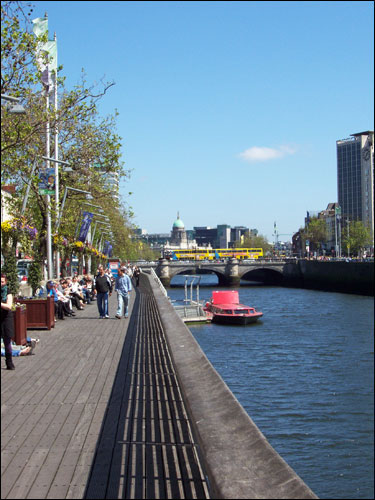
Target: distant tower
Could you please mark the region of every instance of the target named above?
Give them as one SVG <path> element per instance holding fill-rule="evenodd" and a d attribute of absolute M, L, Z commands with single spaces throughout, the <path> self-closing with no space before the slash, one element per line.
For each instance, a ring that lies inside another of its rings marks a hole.
<path fill-rule="evenodd" d="M 341 208 L 343 221 L 361 221 L 371 229 L 373 239 L 374 209 L 374 131 L 367 131 L 359 133 L 352 134 L 350 138 L 336 141 L 337 151 L 337 171 L 338 193 L 338 202 Z"/>
<path fill-rule="evenodd" d="M 171 236 L 171 245 L 175 246 L 179 246 L 181 248 L 187 248 L 188 246 L 187 235 L 185 229 L 184 222 L 180 219 L 178 211 L 176 220 L 173 224 Z"/>

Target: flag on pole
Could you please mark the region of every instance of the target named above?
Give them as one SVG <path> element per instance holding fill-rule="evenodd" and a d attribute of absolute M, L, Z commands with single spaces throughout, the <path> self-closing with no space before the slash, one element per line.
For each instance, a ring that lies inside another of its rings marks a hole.
<path fill-rule="evenodd" d="M 48 31 L 48 18 L 37 18 L 33 20 L 32 19 L 33 27 L 33 31 L 34 33 L 37 37 L 42 36 Z"/>
<path fill-rule="evenodd" d="M 42 50 L 48 53 L 48 66 L 50 71 L 56 71 L 57 69 L 57 42 L 53 40 L 54 41 L 49 41 L 47 42 L 42 45 L 41 50 Z"/>
<path fill-rule="evenodd" d="M 83 217 L 80 230 L 78 241 L 85 242 L 91 222 L 93 218 L 93 213 L 88 212 L 84 211 L 82 215 Z"/>
<path fill-rule="evenodd" d="M 52 71 L 57 72 L 57 45 L 56 41 L 48 41 L 40 46 L 39 57 L 39 68 L 42 73 L 42 83 L 49 87 L 49 91 L 53 89 Z"/>
<path fill-rule="evenodd" d="M 108 253 L 109 241 L 105 241 L 104 244 L 103 253 L 104 255 L 108 255 Z"/>
<path fill-rule="evenodd" d="M 56 40 L 38 44 L 36 55 L 38 68 L 42 74 L 41 80 L 44 85 L 47 86 L 50 92 L 53 88 L 52 71 L 57 72 L 57 44 Z M 38 37 L 43 35 L 48 32 L 48 18 L 37 18 L 32 21 L 34 25 L 33 30 L 34 34 Z"/>
<path fill-rule="evenodd" d="M 50 92 L 53 88 L 52 71 L 57 72 L 57 41 L 49 41 L 39 45 L 37 51 L 37 63 L 38 67 L 42 74 L 41 80 L 44 85 L 49 87 Z"/>

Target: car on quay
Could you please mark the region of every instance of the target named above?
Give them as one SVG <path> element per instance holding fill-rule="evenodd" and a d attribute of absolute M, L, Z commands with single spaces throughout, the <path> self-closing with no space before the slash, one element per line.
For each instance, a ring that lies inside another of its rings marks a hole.
<path fill-rule="evenodd" d="M 18 277 L 19 283 L 21 283 L 26 284 L 28 280 L 28 270 L 26 269 L 19 269 L 18 272 Z"/>

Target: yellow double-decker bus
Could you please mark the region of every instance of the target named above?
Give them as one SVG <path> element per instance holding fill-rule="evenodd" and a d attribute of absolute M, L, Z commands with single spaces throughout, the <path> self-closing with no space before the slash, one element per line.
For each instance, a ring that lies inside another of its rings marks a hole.
<path fill-rule="evenodd" d="M 209 248 L 205 249 L 198 249 L 164 250 L 164 258 L 171 260 L 218 260 L 230 258 L 236 258 L 240 260 L 247 259 L 258 259 L 259 257 L 263 257 L 263 248 L 236 248 L 216 249 Z"/>
<path fill-rule="evenodd" d="M 245 259 L 258 259 L 259 257 L 263 257 L 263 248 L 229 248 L 227 249 L 213 249 L 209 258 L 209 259 L 236 258 L 240 260 Z"/>

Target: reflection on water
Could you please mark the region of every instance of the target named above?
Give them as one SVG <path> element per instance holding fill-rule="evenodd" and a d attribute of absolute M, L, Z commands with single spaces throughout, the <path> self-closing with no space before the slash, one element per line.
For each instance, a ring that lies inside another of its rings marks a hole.
<path fill-rule="evenodd" d="M 262 311 L 264 315 L 256 324 L 241 327 L 225 325 L 208 324 L 188 326 L 206 355 L 245 409 L 274 447 L 320 498 L 373 498 L 374 448 L 373 444 L 374 414 L 374 368 L 373 355 L 374 309 L 372 297 L 266 286 L 241 286 L 239 293 L 241 302 Z M 212 276 L 203 276 L 206 286 L 200 286 L 200 298 L 207 301 L 216 285 L 212 285 Z M 182 288 L 168 288 L 168 295 L 174 299 L 184 298 L 184 277 L 176 277 L 175 282 L 180 280 Z"/>

